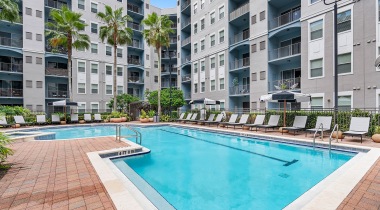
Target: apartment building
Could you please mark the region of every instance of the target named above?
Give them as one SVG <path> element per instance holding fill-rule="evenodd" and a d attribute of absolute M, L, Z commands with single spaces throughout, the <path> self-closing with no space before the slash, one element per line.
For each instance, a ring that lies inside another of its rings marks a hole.
<path fill-rule="evenodd" d="M 324 5 L 322 0 L 291 0 L 287 1 L 279 0 L 258 1 L 240 0 L 179 0 L 177 9 L 178 13 L 178 34 L 179 38 L 178 55 L 178 64 L 181 74 L 179 83 L 184 92 L 187 101 L 198 98 L 206 97 L 222 101 L 220 107 L 233 110 L 265 108 L 282 108 L 283 104 L 275 103 L 264 103 L 259 101 L 260 96 L 277 91 L 277 87 L 311 94 L 313 99 L 311 103 L 289 104 L 290 108 L 334 108 L 333 45 L 333 7 Z M 341 0 L 338 5 L 338 37 L 339 107 L 346 108 L 372 108 L 379 107 L 380 98 L 378 89 L 380 78 L 379 69 L 374 68 L 374 62 L 379 52 L 379 0 L 357 1 Z"/>
<path fill-rule="evenodd" d="M 63 5 L 67 6 L 72 10 L 83 14 L 82 20 L 88 25 L 84 32 L 90 36 L 91 44 L 89 50 L 79 51 L 74 50 L 72 64 L 72 76 L 73 100 L 78 102 L 78 111 L 82 112 L 89 111 L 95 112 L 109 110 L 108 103 L 113 95 L 113 48 L 99 40 L 99 30 L 102 23 L 96 16 L 96 12 L 103 11 L 105 3 L 113 8 L 123 7 L 126 14 L 134 19 L 127 24 L 133 31 L 133 42 L 127 46 L 122 46 L 117 49 L 117 88 L 118 94 L 127 93 L 144 99 L 144 90 L 149 89 L 154 90 L 158 88 L 158 67 L 154 66 L 157 60 L 155 53 L 143 40 L 141 22 L 149 13 L 169 14 L 175 23 L 176 19 L 176 9 L 161 9 L 151 6 L 149 0 L 115 0 L 109 1 L 99 0 L 24 0 L 19 2 L 21 22 L 12 24 L 5 21 L 0 21 L 0 105 L 20 105 L 35 111 L 47 111 L 51 108 L 47 104 L 51 102 L 69 98 L 68 89 L 67 66 L 67 52 L 63 48 L 53 49 L 48 43 L 48 39 L 45 35 L 45 30 L 55 30 L 46 28 L 45 23 L 52 21 L 49 15 L 52 9 L 60 9 Z M 169 67 L 175 68 L 167 61 L 162 67 L 164 82 L 166 78 Z M 173 35 L 170 49 L 176 49 L 176 34 Z M 173 71 L 173 75 L 175 84 L 177 72 Z M 177 63 L 176 58 L 171 61 Z M 161 59 L 166 60 L 167 55 Z"/>

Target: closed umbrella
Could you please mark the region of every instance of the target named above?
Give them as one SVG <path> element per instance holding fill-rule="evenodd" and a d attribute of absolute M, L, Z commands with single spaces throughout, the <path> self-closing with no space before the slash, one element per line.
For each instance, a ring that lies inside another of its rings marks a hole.
<path fill-rule="evenodd" d="M 51 106 L 56 107 L 54 106 L 64 107 L 64 113 L 65 111 L 64 117 L 65 115 L 65 122 L 66 120 L 66 107 L 71 106 L 78 106 L 78 103 L 76 102 L 72 102 L 65 100 L 60 100 L 62 101 L 57 101 L 48 103 L 48 106 Z"/>

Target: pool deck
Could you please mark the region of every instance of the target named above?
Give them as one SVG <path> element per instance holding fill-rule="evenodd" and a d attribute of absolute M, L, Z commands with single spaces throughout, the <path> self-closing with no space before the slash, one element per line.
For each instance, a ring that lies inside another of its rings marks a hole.
<path fill-rule="evenodd" d="M 90 152 L 99 151 L 128 146 L 125 142 L 117 143 L 110 137 L 103 137 L 101 138 L 92 138 L 76 140 L 62 141 L 35 141 L 15 143 L 11 146 L 15 149 L 15 154 L 9 157 L 8 161 L 15 164 L 0 181 L 0 209 L 115 209 L 113 204 L 90 161 L 86 153 Z M 380 158 L 375 163 L 341 204 L 338 209 L 380 209 Z M 362 145 L 357 138 L 353 139 L 347 138 L 338 144 L 359 145 L 370 147 L 380 148 L 380 144 L 373 143 L 371 140 L 364 140 Z M 284 134 L 283 136 L 312 141 L 312 134 L 305 138 L 305 134 L 294 135 Z M 282 136 L 280 132 L 268 131 L 265 135 Z M 241 129 L 235 129 L 240 132 L 257 133 L 253 131 L 241 131 Z M 216 128 L 214 125 L 213 129 L 222 130 L 227 130 L 224 128 Z M 191 125 L 191 127 L 198 127 L 198 125 Z M 256 132 L 259 134 L 265 134 L 262 132 Z M 325 142 L 329 138 L 325 136 Z M 232 131 L 232 128 L 227 129 Z"/>

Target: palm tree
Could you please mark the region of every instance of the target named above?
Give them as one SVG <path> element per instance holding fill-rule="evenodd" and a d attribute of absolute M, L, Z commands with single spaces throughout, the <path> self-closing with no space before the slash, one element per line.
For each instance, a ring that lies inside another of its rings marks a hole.
<path fill-rule="evenodd" d="M 72 101 L 72 67 L 71 69 L 72 63 L 71 61 L 72 57 L 72 48 L 81 50 L 88 49 L 90 45 L 90 39 L 88 35 L 80 33 L 84 30 L 87 25 L 81 21 L 81 15 L 83 14 L 71 11 L 68 7 L 64 6 L 59 10 L 54 8 L 50 13 L 53 22 L 46 23 L 47 28 L 53 28 L 56 30 L 47 30 L 46 35 L 50 37 L 49 42 L 52 47 L 56 48 L 60 46 L 65 48 L 67 50 L 68 60 L 67 64 L 68 74 L 68 81 L 70 101 Z"/>
<path fill-rule="evenodd" d="M 101 12 L 97 13 L 97 17 L 105 23 L 105 25 L 100 27 L 100 31 L 99 36 L 102 41 L 107 40 L 107 44 L 112 45 L 113 47 L 114 64 L 113 67 L 113 99 L 114 97 L 113 104 L 113 110 L 116 111 L 117 109 L 117 93 L 116 89 L 117 81 L 117 47 L 131 43 L 133 34 L 132 30 L 126 26 L 128 21 L 130 21 L 133 19 L 127 15 L 123 15 L 123 8 L 121 7 L 115 10 L 114 10 L 109 6 L 105 4 L 105 13 Z"/>
<path fill-rule="evenodd" d="M 0 20 L 4 20 L 12 22 L 18 22 L 20 19 L 19 12 L 19 8 L 16 0 L 0 0 L 0 9 L 1 7 L 0 14 Z"/>
<path fill-rule="evenodd" d="M 143 36 L 149 46 L 153 46 L 156 50 L 158 57 L 158 65 L 160 69 L 161 66 L 161 51 L 162 47 L 170 47 L 170 34 L 174 33 L 174 30 L 170 27 L 173 23 L 167 15 L 159 16 L 154 12 L 151 14 L 149 14 L 147 18 L 142 21 L 142 24 L 150 28 L 148 29 L 143 29 Z M 161 113 L 161 72 L 159 69 L 158 73 L 158 110 L 157 112 L 160 117 Z"/>

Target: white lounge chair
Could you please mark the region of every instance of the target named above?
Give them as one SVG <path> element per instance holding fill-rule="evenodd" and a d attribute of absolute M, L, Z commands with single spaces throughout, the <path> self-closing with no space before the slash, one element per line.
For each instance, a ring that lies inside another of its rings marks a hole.
<path fill-rule="evenodd" d="M 294 136 L 297 131 L 299 131 L 304 130 L 306 126 L 307 120 L 307 116 L 296 116 L 294 120 L 293 125 L 292 127 L 283 127 L 282 129 L 282 133 L 281 131 L 282 135 L 284 130 L 288 130 L 289 132 L 292 131 L 294 132 Z"/>
<path fill-rule="evenodd" d="M 94 121 L 97 122 L 101 122 L 104 120 L 101 119 L 101 115 L 99 114 L 94 114 Z"/>
<path fill-rule="evenodd" d="M 79 122 L 78 118 L 78 114 L 71 114 L 70 118 L 70 122 L 73 123 L 78 123 Z"/>
<path fill-rule="evenodd" d="M 225 125 L 229 123 L 235 123 L 237 119 L 238 115 L 239 114 L 232 114 L 230 117 L 229 121 L 227 122 L 222 122 L 217 125 L 217 127 L 222 124 L 223 125 Z"/>
<path fill-rule="evenodd" d="M 323 132 L 330 131 L 331 128 L 332 116 L 318 116 L 315 128 L 311 129 L 307 129 L 305 135 L 306 137 L 308 132 L 313 133 L 315 133 L 317 130 Z"/>
<path fill-rule="evenodd" d="M 249 114 L 243 114 L 240 119 L 238 123 L 227 123 L 225 124 L 228 129 L 228 126 L 233 126 L 235 130 L 236 125 L 237 126 L 240 126 L 241 127 L 245 124 L 247 123 L 249 116 Z"/>
<path fill-rule="evenodd" d="M 214 119 L 215 115 L 216 114 L 210 114 L 209 118 L 206 120 L 190 120 L 190 122 L 199 122 L 212 121 Z"/>
<path fill-rule="evenodd" d="M 349 131 L 343 132 L 343 134 L 351 136 L 360 136 L 361 138 L 361 142 L 362 144 L 363 135 L 367 134 L 368 132 L 370 122 L 370 118 L 368 117 L 352 117 L 351 119 Z"/>
<path fill-rule="evenodd" d="M 245 124 L 244 126 L 250 127 L 250 131 L 252 128 L 253 127 L 255 127 L 259 125 L 263 125 L 265 119 L 265 115 L 257 115 L 253 124 Z"/>
<path fill-rule="evenodd" d="M 274 128 L 279 127 L 278 125 L 280 117 L 280 115 L 271 115 L 270 117 L 267 125 L 258 125 L 256 126 L 256 130 L 257 132 L 257 128 L 264 128 L 264 131 L 265 133 L 268 128 L 272 128 L 274 131 Z"/>
<path fill-rule="evenodd" d="M 0 126 L 5 127 L 10 127 L 11 125 L 12 124 L 8 124 L 5 116 L 0 116 Z"/>
<path fill-rule="evenodd" d="M 185 120 L 184 123 L 189 122 L 194 122 L 196 119 L 198 115 L 198 113 L 194 113 L 191 118 L 190 120 Z"/>
<path fill-rule="evenodd" d="M 179 120 L 182 122 L 188 121 L 192 119 L 191 118 L 193 114 L 194 113 L 188 113 L 185 119 Z"/>
<path fill-rule="evenodd" d="M 40 125 L 46 125 L 47 124 L 46 120 L 46 116 L 44 115 L 37 115 L 36 118 L 36 123 Z"/>
<path fill-rule="evenodd" d="M 185 111 L 183 114 L 182 112 L 180 116 L 177 120 L 176 118 L 176 121 L 180 121 L 183 120 L 183 119 L 185 115 Z"/>
<path fill-rule="evenodd" d="M 14 119 L 16 124 L 20 124 L 20 126 L 24 126 L 23 125 L 27 126 L 33 124 L 31 123 L 25 122 L 24 117 L 22 116 L 14 116 Z"/>
<path fill-rule="evenodd" d="M 215 120 L 210 120 L 204 121 L 205 126 L 207 123 L 210 127 L 211 124 L 219 124 L 223 118 L 223 114 L 218 114 Z"/>
<path fill-rule="evenodd" d="M 58 115 L 53 114 L 51 118 L 51 123 L 54 124 L 60 124 L 60 116 Z"/>
<path fill-rule="evenodd" d="M 84 114 L 84 118 L 85 122 L 92 122 L 92 119 L 91 114 Z"/>

